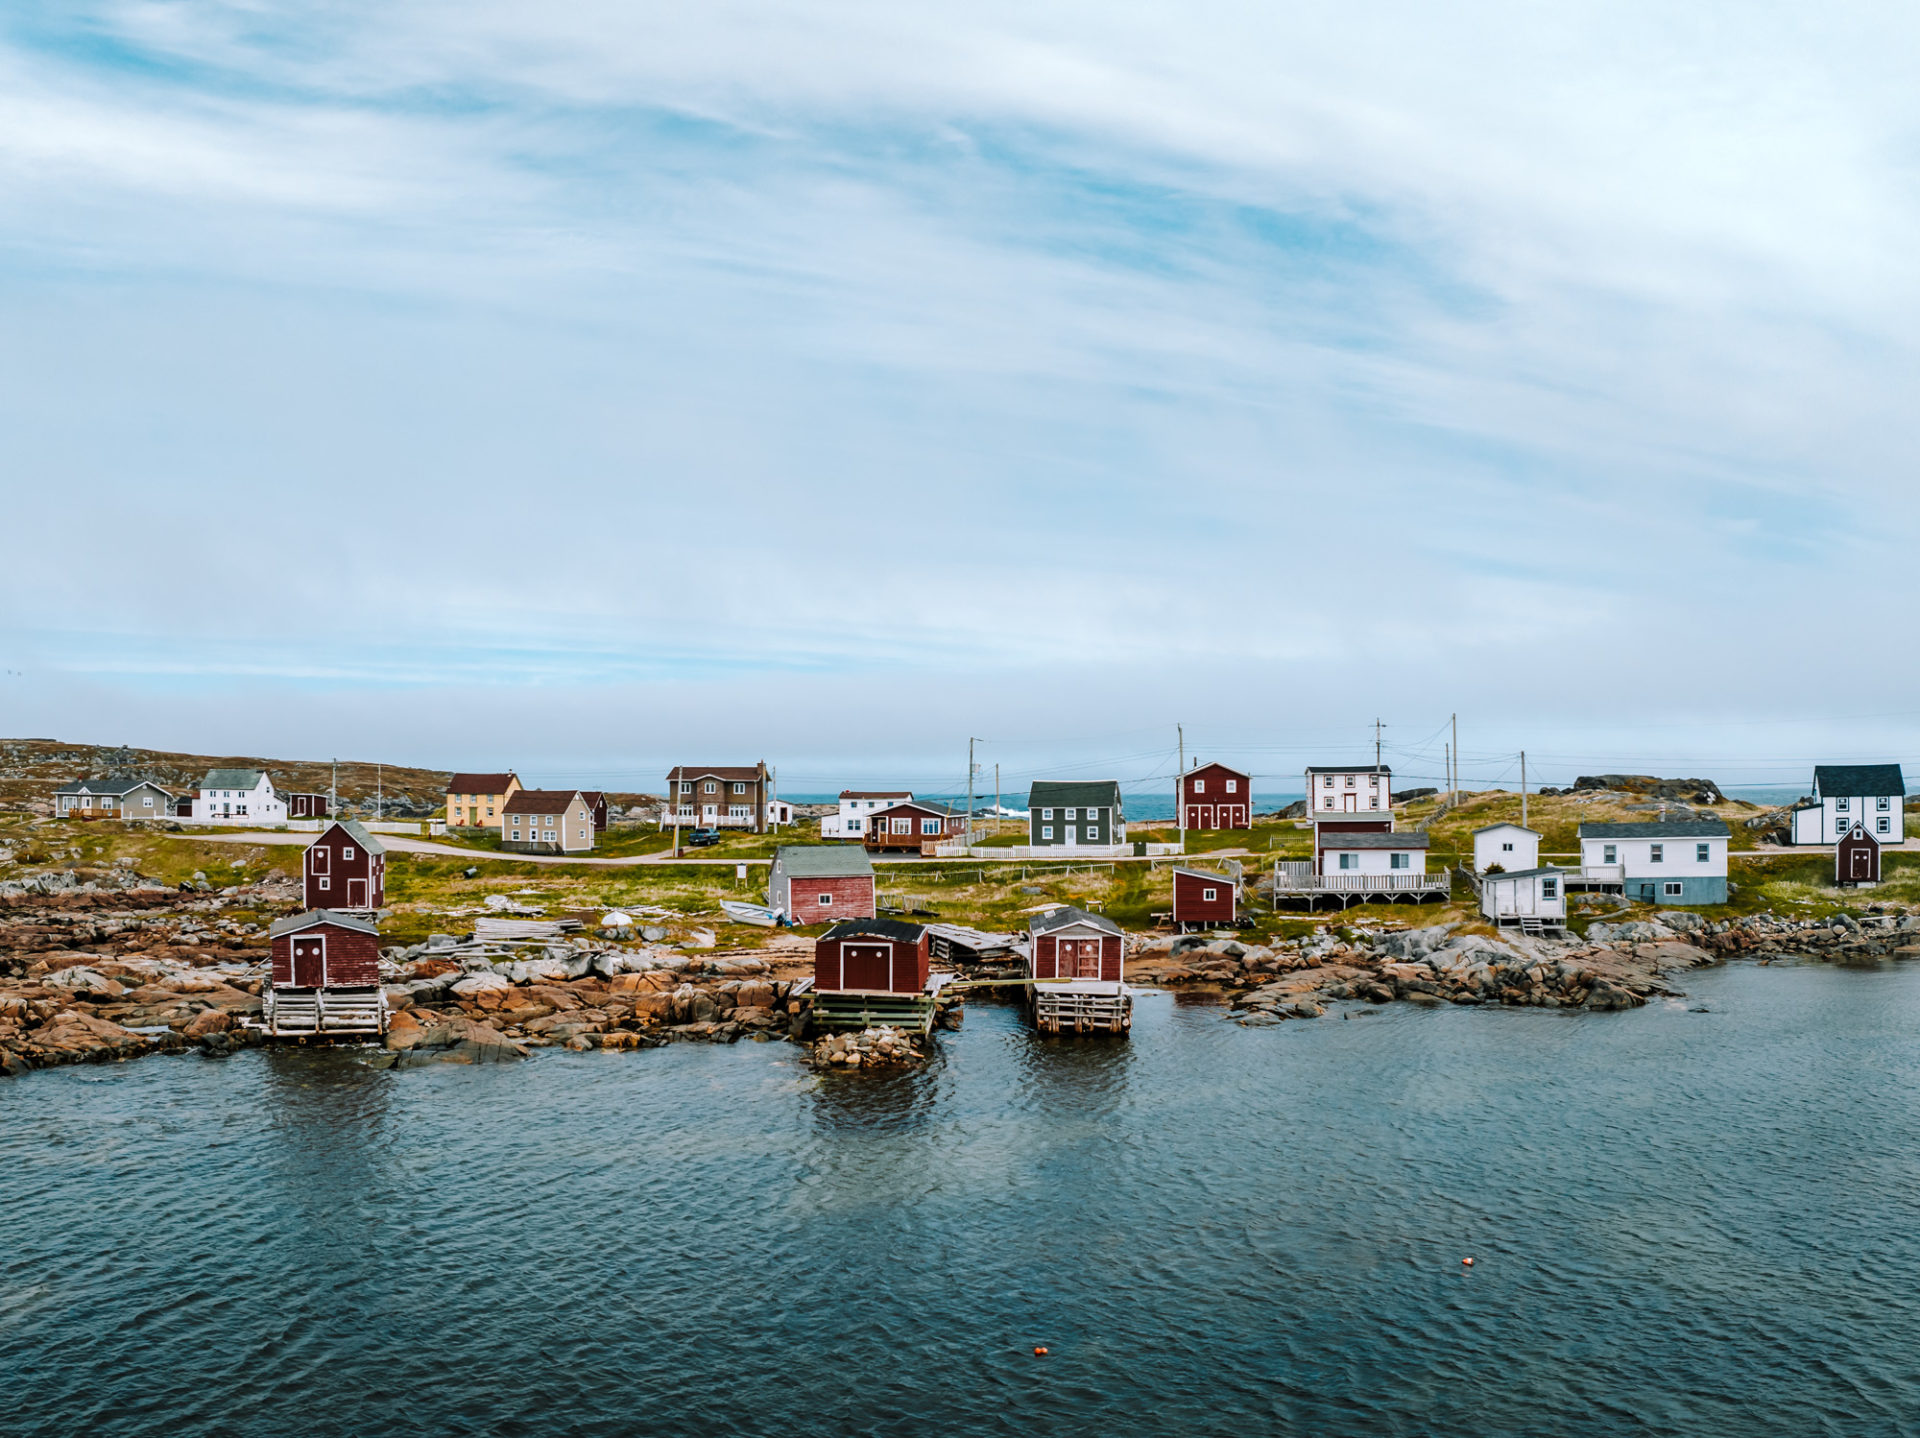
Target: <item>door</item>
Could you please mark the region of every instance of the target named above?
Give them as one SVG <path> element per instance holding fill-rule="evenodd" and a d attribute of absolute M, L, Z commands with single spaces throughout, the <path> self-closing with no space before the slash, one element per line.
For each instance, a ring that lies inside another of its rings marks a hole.
<path fill-rule="evenodd" d="M 1344 792 L 1342 808 L 1346 812 L 1358 812 L 1358 796 L 1356 792 Z"/>
<path fill-rule="evenodd" d="M 325 985 L 324 936 L 299 937 L 292 939 L 292 984 L 297 987 L 319 988 Z"/>
<path fill-rule="evenodd" d="M 1076 825 L 1067 825 L 1064 829 L 1064 843 L 1069 846 L 1077 845 L 1077 835 L 1078 831 Z"/>
<path fill-rule="evenodd" d="M 348 908 L 363 909 L 369 907 L 368 880 L 363 878 L 347 880 Z"/>
<path fill-rule="evenodd" d="M 1215 829 L 1213 805 L 1202 806 L 1201 815 L 1202 819 L 1201 828 L 1205 830 Z"/>
<path fill-rule="evenodd" d="M 1059 941 L 1058 976 L 1064 978 L 1100 978 L 1100 939 L 1063 939 Z"/>
<path fill-rule="evenodd" d="M 1200 828 L 1199 807 L 1190 803 L 1187 807 L 1187 815 L 1186 828 L 1198 830 Z"/>
<path fill-rule="evenodd" d="M 889 990 L 891 946 L 884 944 L 864 944 L 842 943 L 842 987 L 848 989 Z"/>
<path fill-rule="evenodd" d="M 717 818 L 718 805 L 708 804 L 703 806 L 703 817 L 711 828 Z"/>
<path fill-rule="evenodd" d="M 1864 844 L 1852 849 L 1850 853 L 1851 871 L 1850 876 L 1853 880 L 1872 882 L 1872 853 Z"/>

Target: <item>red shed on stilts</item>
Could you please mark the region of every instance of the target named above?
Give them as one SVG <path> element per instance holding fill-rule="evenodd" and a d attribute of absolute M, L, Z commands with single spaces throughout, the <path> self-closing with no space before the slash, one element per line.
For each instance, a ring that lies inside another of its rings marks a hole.
<path fill-rule="evenodd" d="M 269 1034 L 280 1038 L 341 1035 L 384 1035 L 388 1012 L 379 975 L 379 934 L 376 926 L 362 917 L 326 910 L 315 910 L 278 922 L 271 927 L 271 979 L 264 993 L 264 1023 Z"/>
<path fill-rule="evenodd" d="M 1124 935 L 1111 920 L 1063 905 L 1031 919 L 1029 927 L 1029 965 L 1032 1012 L 1037 1027 L 1046 1032 L 1128 1032 L 1131 1022 L 1131 992 L 1123 981 Z"/>
<path fill-rule="evenodd" d="M 837 923 L 815 944 L 815 980 L 811 1019 L 815 1028 L 865 1028 L 882 1023 L 925 1033 L 930 1027 L 935 1005 L 930 969 L 931 936 L 922 925 L 875 918 L 858 918 Z"/>
<path fill-rule="evenodd" d="M 1176 867 L 1173 871 L 1173 921 L 1177 929 L 1233 927 L 1237 922 L 1238 883 L 1234 878 L 1225 874 Z"/>

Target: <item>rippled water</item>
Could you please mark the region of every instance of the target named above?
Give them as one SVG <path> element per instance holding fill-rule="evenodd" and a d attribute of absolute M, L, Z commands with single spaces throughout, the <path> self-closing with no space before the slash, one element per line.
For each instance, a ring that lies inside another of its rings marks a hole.
<path fill-rule="evenodd" d="M 684 1047 L 621 1055 L 544 1052 L 523 1066 L 374 1073 L 339 1055 L 275 1052 L 45 1072 L 0 1087 L 0 1431 L 11 1433 L 721 1433 L 1882 1434 L 1920 1426 L 1920 1172 L 1920 972 L 1773 967 L 1689 975 L 1690 1003 L 1615 1015 L 1410 1008 L 1250 1031 L 1162 995 L 1145 1001 L 1131 1042 L 1039 1040 L 1007 1008 L 977 1007 L 922 1074 L 815 1082 L 785 1046 Z"/>

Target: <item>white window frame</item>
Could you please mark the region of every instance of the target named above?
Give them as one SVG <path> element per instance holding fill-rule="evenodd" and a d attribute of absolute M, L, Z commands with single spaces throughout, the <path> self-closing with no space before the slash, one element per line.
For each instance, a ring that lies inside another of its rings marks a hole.
<path fill-rule="evenodd" d="M 1054 817 L 1054 812 L 1052 808 L 1044 808 L 1041 813 L 1042 820 L 1052 820 Z"/>
<path fill-rule="evenodd" d="M 1890 834 L 1891 830 L 1890 822 L 1890 818 L 1884 816 L 1877 819 L 1877 832 L 1883 834 Z"/>
<path fill-rule="evenodd" d="M 1701 842 L 1696 845 L 1696 863 L 1711 863 L 1711 843 Z"/>
<path fill-rule="evenodd" d="M 828 907 L 832 906 L 834 897 L 831 892 L 822 892 L 817 895 L 818 902 L 817 907 Z"/>
<path fill-rule="evenodd" d="M 941 831 L 941 824 L 939 820 L 934 818 L 923 818 L 921 822 L 921 831 L 923 835 L 938 835 Z"/>
<path fill-rule="evenodd" d="M 1659 864 L 1664 863 L 1664 843 L 1650 843 L 1648 864 Z"/>
<path fill-rule="evenodd" d="M 1201 794 L 1205 792 L 1205 785 L 1206 781 L 1203 779 L 1195 779 L 1193 782 L 1193 793 L 1197 794 Z"/>
<path fill-rule="evenodd" d="M 1389 869 L 1410 869 L 1410 856 L 1403 852 L 1391 852 L 1389 856 Z"/>
<path fill-rule="evenodd" d="M 1848 813 L 1850 806 L 1850 799 L 1844 796 L 1836 797 L 1836 812 L 1841 813 Z"/>
<path fill-rule="evenodd" d="M 718 785 L 716 781 L 704 781 L 702 792 L 709 794 L 713 794 L 718 792 Z"/>
<path fill-rule="evenodd" d="M 322 892 L 330 892 L 330 878 L 327 876 L 316 876 L 317 882 L 317 888 Z"/>
<path fill-rule="evenodd" d="M 1677 881 L 1663 881 L 1663 897 L 1669 898 L 1684 897 L 1684 883 Z"/>
<path fill-rule="evenodd" d="M 1542 899 L 1548 901 L 1557 901 L 1558 893 L 1557 878 L 1548 877 L 1540 880 L 1540 890 Z"/>
<path fill-rule="evenodd" d="M 1349 852 L 1338 853 L 1338 861 L 1337 868 L 1344 871 L 1357 868 L 1357 855 Z"/>
<path fill-rule="evenodd" d="M 1225 792 L 1229 794 L 1233 794 L 1237 793 L 1237 779 L 1227 779 L 1225 782 Z"/>
<path fill-rule="evenodd" d="M 1203 902 L 1215 902 L 1217 899 L 1217 890 L 1214 888 L 1205 888 L 1202 892 L 1202 898 Z"/>
<path fill-rule="evenodd" d="M 1612 865 L 1618 862 L 1617 854 L 1618 850 L 1616 844 L 1602 844 L 1602 864 Z"/>
<path fill-rule="evenodd" d="M 1051 824 L 1042 825 L 1041 832 L 1041 836 L 1043 840 L 1052 840 L 1054 837 L 1054 829 Z"/>

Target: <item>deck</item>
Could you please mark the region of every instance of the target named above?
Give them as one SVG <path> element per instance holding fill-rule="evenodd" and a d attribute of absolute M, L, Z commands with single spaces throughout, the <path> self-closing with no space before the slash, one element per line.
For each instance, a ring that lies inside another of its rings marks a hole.
<path fill-rule="evenodd" d="M 344 989 L 267 989 L 263 1009 L 263 1025 L 270 1036 L 298 1038 L 344 1036 L 380 1036 L 385 1034 L 388 1009 L 382 988 L 377 987 Z"/>
<path fill-rule="evenodd" d="M 1275 864 L 1272 883 L 1274 899 L 1336 897 L 1344 903 L 1360 902 L 1383 897 L 1393 902 L 1403 898 L 1417 902 L 1431 896 L 1447 896 L 1451 891 L 1451 874 L 1446 868 L 1435 872 L 1374 874 L 1317 872 L 1310 861 L 1282 861 Z"/>

